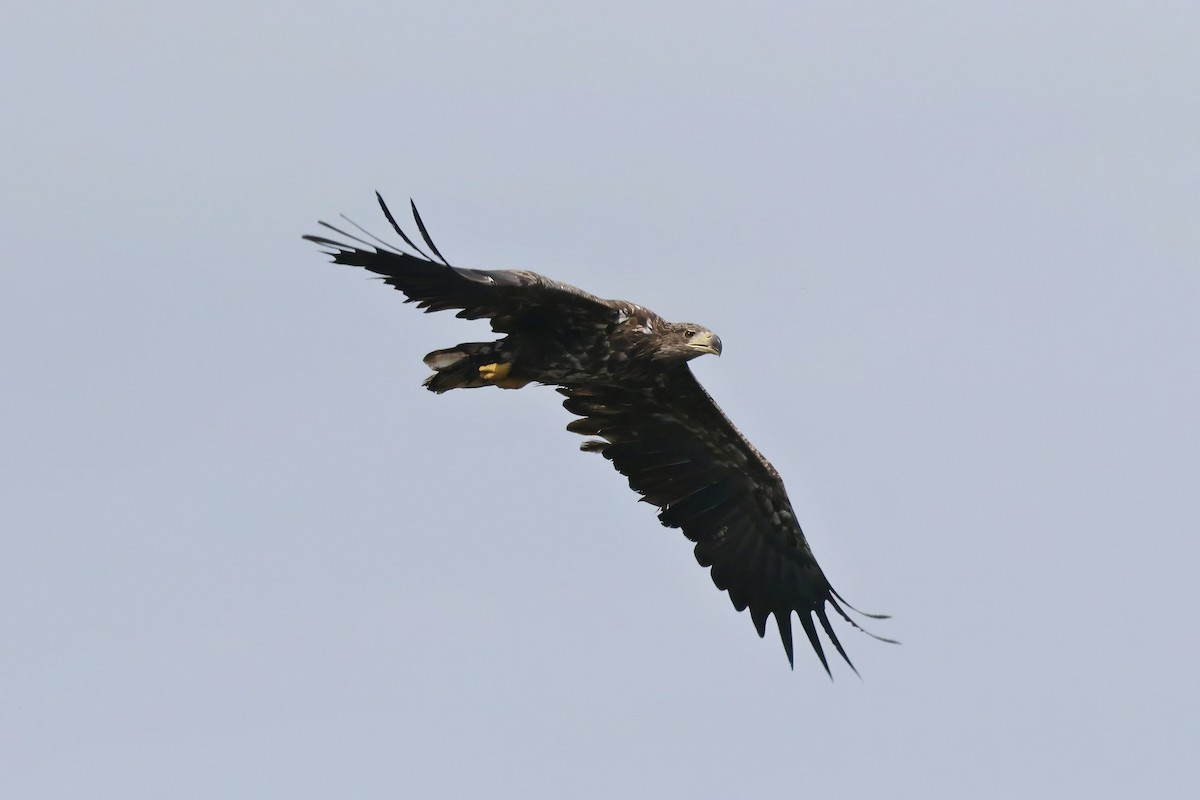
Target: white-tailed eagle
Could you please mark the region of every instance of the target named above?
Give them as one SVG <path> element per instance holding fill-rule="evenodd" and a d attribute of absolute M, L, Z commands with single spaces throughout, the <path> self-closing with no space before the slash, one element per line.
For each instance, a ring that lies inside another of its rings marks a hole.
<path fill-rule="evenodd" d="M 484 271 L 451 266 L 433 243 L 414 205 L 411 211 L 430 256 L 403 232 L 381 197 L 377 196 L 385 217 L 412 253 L 358 230 L 374 242 L 321 222 L 348 242 L 314 235 L 303 237 L 323 247 L 336 263 L 361 267 L 377 274 L 425 311 L 457 310 L 457 317 L 490 320 L 492 329 L 504 337 L 492 342 L 467 343 L 429 353 L 423 360 L 434 371 L 424 385 L 433 392 L 490 386 L 512 389 L 535 383 L 553 385 L 565 397 L 564 408 L 580 417 L 567 430 L 593 437 L 580 446 L 607 458 L 644 500 L 658 507 L 661 524 L 680 529 L 695 545 L 695 557 L 739 611 L 747 608 L 760 637 L 765 636 L 767 618 L 773 615 L 789 662 L 794 664 L 792 618 L 794 612 L 827 673 L 830 669 L 816 626 L 820 626 L 842 658 L 854 669 L 830 622 L 827 608 L 861 631 L 815 559 L 776 470 L 719 409 L 686 364 L 704 354 L 721 354 L 721 340 L 711 331 L 697 324 L 668 322 L 650 310 L 630 302 L 603 299 L 529 271 Z"/>

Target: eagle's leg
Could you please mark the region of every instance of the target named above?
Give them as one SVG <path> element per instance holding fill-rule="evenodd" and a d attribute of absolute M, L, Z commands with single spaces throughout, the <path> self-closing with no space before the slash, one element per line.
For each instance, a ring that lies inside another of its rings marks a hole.
<path fill-rule="evenodd" d="M 512 364 L 504 362 L 484 364 L 478 368 L 478 373 L 482 379 L 501 388 L 510 389 L 518 389 L 528 384 L 530 380 L 510 376 Z"/>

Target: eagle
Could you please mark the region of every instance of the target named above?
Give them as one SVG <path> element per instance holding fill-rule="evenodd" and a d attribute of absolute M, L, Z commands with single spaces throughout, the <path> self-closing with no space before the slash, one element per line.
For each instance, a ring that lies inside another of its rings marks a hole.
<path fill-rule="evenodd" d="M 382 240 L 342 215 L 362 236 L 319 222 L 342 239 L 305 235 L 336 263 L 363 268 L 377 275 L 426 312 L 455 310 L 460 318 L 489 320 L 498 341 L 465 343 L 428 353 L 423 361 L 432 371 L 425 388 L 439 394 L 453 389 L 491 387 L 518 389 L 531 383 L 554 386 L 565 398 L 562 405 L 577 417 L 566 429 L 589 437 L 580 448 L 608 459 L 644 501 L 657 507 L 662 525 L 680 529 L 693 544 L 695 557 L 739 612 L 747 609 L 759 636 L 765 637 L 768 618 L 772 615 L 790 665 L 794 668 L 792 616 L 796 617 L 826 673 L 832 676 L 817 624 L 849 668 L 858 673 L 832 626 L 828 608 L 853 627 L 881 641 L 893 642 L 863 629 L 846 610 L 879 620 L 888 617 L 856 610 L 832 586 L 812 553 L 777 470 L 733 425 L 694 376 L 687 362 L 704 355 L 721 355 L 722 339 L 698 323 L 672 322 L 633 302 L 604 299 L 531 271 L 469 269 L 450 265 L 433 242 L 415 204 L 410 200 L 412 216 L 428 253 L 407 236 L 378 192 L 376 197 L 386 220 L 408 249 Z"/>

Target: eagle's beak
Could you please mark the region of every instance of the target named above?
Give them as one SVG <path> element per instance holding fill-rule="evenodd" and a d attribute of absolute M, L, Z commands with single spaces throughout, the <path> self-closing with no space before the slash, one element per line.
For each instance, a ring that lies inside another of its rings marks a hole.
<path fill-rule="evenodd" d="M 688 343 L 688 347 L 698 350 L 702 353 L 708 353 L 720 356 L 722 349 L 722 344 L 720 338 L 716 335 L 707 331 L 703 331 L 696 334 Z"/>

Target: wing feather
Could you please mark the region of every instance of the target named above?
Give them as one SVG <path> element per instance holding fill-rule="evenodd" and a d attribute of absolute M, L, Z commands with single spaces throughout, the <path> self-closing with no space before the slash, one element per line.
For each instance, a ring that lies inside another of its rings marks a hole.
<path fill-rule="evenodd" d="M 404 232 L 382 198 L 377 194 L 384 216 L 410 250 L 390 245 L 349 221 L 375 242 L 370 242 L 326 222 L 319 223 L 343 238 L 339 239 L 309 234 L 303 238 L 322 246 L 335 263 L 358 266 L 383 277 L 384 281 L 404 294 L 407 300 L 428 312 L 458 309 L 457 317 L 470 319 L 488 318 L 496 332 L 512 333 L 530 326 L 543 326 L 550 322 L 580 326 L 609 319 L 620 304 L 597 297 L 577 288 L 528 271 L 512 270 L 483 271 L 450 266 L 434 243 L 414 204 L 412 210 L 421 238 L 441 263 L 436 262 Z"/>
<path fill-rule="evenodd" d="M 827 672 L 830 668 L 817 629 L 818 622 L 841 657 L 854 668 L 828 620 L 826 604 L 845 617 L 837 596 L 817 562 L 799 525 L 779 474 L 724 415 L 685 365 L 663 373 L 656 385 L 561 387 L 565 408 L 581 417 L 568 425 L 569 430 L 605 440 L 588 448 L 602 453 L 627 478 L 631 488 L 660 509 L 659 518 L 665 526 L 679 528 L 694 543 L 697 562 L 708 569 L 716 587 L 727 592 L 736 610 L 748 609 L 759 636 L 765 636 L 767 619 L 773 615 L 790 664 L 794 661 L 791 614 L 796 613 L 809 642 Z"/>

